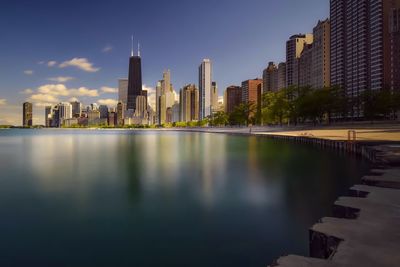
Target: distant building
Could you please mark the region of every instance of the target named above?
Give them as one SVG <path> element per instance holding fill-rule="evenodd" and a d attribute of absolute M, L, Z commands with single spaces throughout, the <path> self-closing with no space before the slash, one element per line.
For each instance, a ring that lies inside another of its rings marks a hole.
<path fill-rule="evenodd" d="M 233 112 L 237 106 L 239 106 L 242 102 L 242 91 L 241 87 L 237 86 L 231 86 L 227 88 L 225 94 L 225 112 L 229 114 Z"/>
<path fill-rule="evenodd" d="M 178 102 L 174 102 L 176 103 L 172 106 L 172 121 L 173 123 L 181 121 L 180 120 L 180 104 Z"/>
<path fill-rule="evenodd" d="M 211 91 L 211 108 L 213 113 L 217 111 L 218 109 L 218 87 L 216 82 L 212 82 Z"/>
<path fill-rule="evenodd" d="M 48 127 L 52 127 L 52 107 L 50 106 L 46 106 L 45 109 L 45 126 Z"/>
<path fill-rule="evenodd" d="M 119 127 L 124 126 L 124 122 L 126 106 L 125 105 L 123 102 L 119 102 L 117 105 L 117 124 Z"/>
<path fill-rule="evenodd" d="M 118 101 L 124 103 L 125 105 L 127 104 L 128 92 L 128 79 L 119 79 L 118 82 L 118 94 L 119 98 Z"/>
<path fill-rule="evenodd" d="M 211 109 L 212 105 L 211 100 L 212 76 L 212 69 L 211 60 L 209 59 L 204 59 L 199 67 L 199 119 L 202 120 L 206 118 L 211 115 L 212 111 Z"/>
<path fill-rule="evenodd" d="M 72 117 L 72 106 L 70 103 L 66 102 L 63 102 L 58 104 L 59 117 L 59 121 L 60 125 L 63 125 L 64 120 L 71 119 Z"/>
<path fill-rule="evenodd" d="M 32 103 L 26 102 L 24 103 L 23 104 L 23 126 L 25 127 L 29 127 L 33 126 L 33 107 Z"/>
<path fill-rule="evenodd" d="M 107 122 L 109 127 L 116 127 L 117 125 L 117 113 L 113 111 L 112 111 L 108 113 L 108 120 Z"/>
<path fill-rule="evenodd" d="M 166 122 L 166 113 L 168 108 L 172 108 L 172 107 L 175 103 L 175 97 L 173 87 L 171 83 L 171 74 L 170 70 L 167 70 L 163 72 L 163 79 L 158 82 L 156 89 L 156 106 L 157 116 L 159 120 L 160 125 Z"/>
<path fill-rule="evenodd" d="M 181 116 L 180 120 L 183 122 L 199 121 L 199 91 L 196 87 L 196 86 L 191 84 L 183 87 L 180 92 L 180 112 Z"/>
<path fill-rule="evenodd" d="M 101 105 L 99 106 L 100 118 L 103 119 L 107 119 L 108 117 L 108 112 L 109 110 L 107 105 Z"/>
<path fill-rule="evenodd" d="M 169 107 L 168 109 L 167 107 L 166 114 L 166 123 L 172 123 L 173 121 L 173 111 L 171 107 Z"/>
<path fill-rule="evenodd" d="M 147 101 L 145 96 L 137 96 L 136 101 L 136 105 L 135 116 L 138 117 L 143 118 L 145 117 L 145 113 L 147 113 Z"/>
<path fill-rule="evenodd" d="M 305 44 L 302 52 L 301 55 L 298 59 L 298 80 L 297 85 L 302 86 L 311 86 L 312 73 L 313 51 L 313 44 Z"/>
<path fill-rule="evenodd" d="M 76 101 L 70 103 L 72 107 L 72 116 L 73 118 L 77 118 L 81 117 L 82 113 L 82 104 L 80 102 Z"/>
<path fill-rule="evenodd" d="M 101 119 L 100 116 L 100 111 L 96 110 L 92 110 L 88 112 L 88 122 L 89 126 L 93 126 L 102 124 L 103 121 L 104 123 L 104 119 Z"/>
<path fill-rule="evenodd" d="M 294 35 L 290 37 L 286 44 L 286 86 L 299 85 L 299 75 L 298 60 L 300 57 L 305 45 L 313 42 L 313 34 L 297 34 L 299 35 Z"/>

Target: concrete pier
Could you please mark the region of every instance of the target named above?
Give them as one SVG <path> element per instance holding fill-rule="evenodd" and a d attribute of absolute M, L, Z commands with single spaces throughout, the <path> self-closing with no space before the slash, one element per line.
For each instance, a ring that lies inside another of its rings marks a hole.
<path fill-rule="evenodd" d="M 399 158 L 400 146 L 377 146 L 369 149 L 369 158 L 379 164 L 380 168 L 371 170 L 372 174 L 361 179 L 364 184 L 352 186 L 349 197 L 340 197 L 334 204 L 334 217 L 325 217 L 309 229 L 310 237 L 310 257 L 291 255 L 280 258 L 270 266 L 291 267 L 297 266 L 306 267 L 372 266 L 395 267 L 400 266 L 400 177 Z"/>

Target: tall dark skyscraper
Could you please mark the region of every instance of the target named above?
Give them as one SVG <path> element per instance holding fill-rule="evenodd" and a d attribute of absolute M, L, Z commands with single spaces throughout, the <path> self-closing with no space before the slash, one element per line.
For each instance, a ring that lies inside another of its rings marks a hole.
<path fill-rule="evenodd" d="M 142 77 L 141 64 L 140 49 L 138 46 L 138 54 L 134 56 L 133 45 L 132 46 L 131 56 L 130 58 L 129 65 L 128 88 L 127 109 L 134 110 L 136 109 L 136 100 L 137 96 L 143 95 L 142 86 Z M 133 43 L 133 37 L 132 39 L 132 43 Z"/>

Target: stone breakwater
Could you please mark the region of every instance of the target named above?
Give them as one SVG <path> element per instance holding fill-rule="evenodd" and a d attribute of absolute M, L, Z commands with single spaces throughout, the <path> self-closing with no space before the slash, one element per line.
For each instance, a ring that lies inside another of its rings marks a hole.
<path fill-rule="evenodd" d="M 363 177 L 361 184 L 353 186 L 348 197 L 340 197 L 334 204 L 332 217 L 323 218 L 309 229 L 309 249 L 310 257 L 291 255 L 282 257 L 269 266 L 274 267 L 287 267 L 298 266 L 307 267 L 372 266 L 400 266 L 400 145 L 392 144 L 378 145 L 325 140 L 301 137 L 269 136 L 273 138 L 290 140 L 303 143 L 308 143 L 319 146 L 332 148 L 351 153 L 355 153 L 369 159 L 375 167 L 368 176 Z"/>

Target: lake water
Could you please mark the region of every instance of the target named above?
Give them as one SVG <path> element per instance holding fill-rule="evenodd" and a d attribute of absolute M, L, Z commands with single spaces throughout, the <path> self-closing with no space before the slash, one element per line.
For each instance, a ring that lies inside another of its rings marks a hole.
<path fill-rule="evenodd" d="M 202 266 L 247 266 L 266 266 L 279 256 L 291 253 L 308 255 L 308 228 L 320 218 L 330 214 L 333 202 L 367 172 L 368 166 L 366 162 L 332 152 L 306 146 L 261 138 L 200 133 L 68 130 L 0 130 L 0 266 L 58 266 L 84 267 L 95 266 Z"/>

